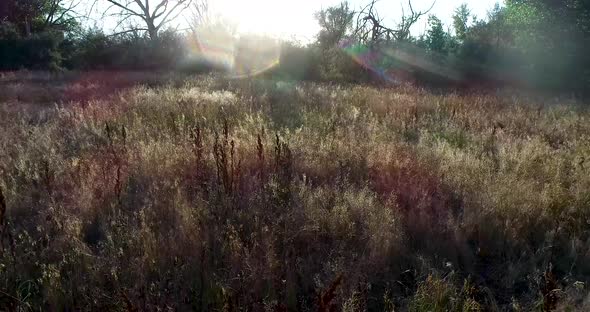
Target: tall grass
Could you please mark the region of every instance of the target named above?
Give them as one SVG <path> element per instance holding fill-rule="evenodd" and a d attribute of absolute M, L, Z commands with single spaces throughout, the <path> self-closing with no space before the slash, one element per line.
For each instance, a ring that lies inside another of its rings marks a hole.
<path fill-rule="evenodd" d="M 564 99 L 544 100 L 513 94 L 438 94 L 410 87 L 384 88 L 281 82 L 258 79 L 230 80 L 210 76 L 194 77 L 131 78 L 119 73 L 120 86 L 99 73 L 85 76 L 95 90 L 114 90 L 105 94 L 76 98 L 59 97 L 65 89 L 78 88 L 73 77 L 56 81 L 43 74 L 34 80 L 14 74 L 0 87 L 11 88 L 0 104 L 0 221 L 2 240 L 0 262 L 0 308 L 7 310 L 318 310 L 322 311 L 395 310 L 425 311 L 566 310 L 590 310 L 587 284 L 590 280 L 590 135 L 589 112 L 583 104 Z M 26 91 L 43 89 L 40 100 Z"/>

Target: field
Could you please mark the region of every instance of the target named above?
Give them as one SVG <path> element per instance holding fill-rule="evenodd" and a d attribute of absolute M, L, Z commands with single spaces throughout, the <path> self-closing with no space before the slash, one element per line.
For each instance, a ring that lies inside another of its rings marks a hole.
<path fill-rule="evenodd" d="M 534 311 L 590 311 L 590 113 L 586 104 L 565 98 L 551 98 L 505 92 L 471 93 L 443 93 L 410 87 L 381 87 L 282 82 L 260 79 L 231 80 L 214 76 L 187 77 L 176 74 L 99 72 L 59 74 L 17 72 L 0 75 L 0 310 L 15 311 L 43 310 L 50 311 L 157 311 L 180 310 L 213 311 Z"/>

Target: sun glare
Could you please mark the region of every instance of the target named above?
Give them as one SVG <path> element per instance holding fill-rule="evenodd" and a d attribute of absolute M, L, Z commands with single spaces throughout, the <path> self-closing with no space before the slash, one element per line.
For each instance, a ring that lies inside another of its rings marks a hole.
<path fill-rule="evenodd" d="M 301 2 L 289 1 L 256 0 L 250 1 L 221 0 L 211 4 L 214 14 L 224 21 L 225 26 L 205 27 L 199 30 L 191 45 L 191 49 L 195 51 L 194 56 L 200 60 L 225 69 L 234 77 L 254 76 L 265 72 L 279 64 L 280 48 L 280 41 L 292 39 L 309 41 L 313 38 L 307 34 L 315 33 L 317 25 L 309 11 L 312 2 L 307 0 Z"/>
<path fill-rule="evenodd" d="M 279 64 L 280 52 L 280 40 L 267 35 L 263 35 L 254 33 L 247 33 L 235 34 L 229 29 L 219 26 L 201 27 L 189 43 L 190 47 L 193 52 L 193 58 L 200 62 L 205 62 L 215 67 L 224 69 L 232 77 L 240 77 L 255 76 L 265 72 Z"/>
<path fill-rule="evenodd" d="M 220 14 L 236 24 L 239 32 L 244 33 L 253 33 L 275 37 L 286 38 L 296 37 L 305 39 L 316 31 L 317 25 L 310 10 L 314 2 L 309 0 L 298 1 L 258 0 L 249 1 L 231 0 L 221 0 L 214 4 L 214 9 Z"/>

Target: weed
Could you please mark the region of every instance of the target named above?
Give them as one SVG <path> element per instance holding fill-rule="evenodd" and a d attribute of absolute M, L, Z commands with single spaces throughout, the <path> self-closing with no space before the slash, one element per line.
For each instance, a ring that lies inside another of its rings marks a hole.
<path fill-rule="evenodd" d="M 27 80 L 17 87 L 7 87 L 0 103 L 0 292 L 0 309 L 65 310 L 259 310 L 481 311 L 551 309 L 587 310 L 590 263 L 589 197 L 590 179 L 589 109 L 574 103 L 538 104 L 534 98 L 522 96 L 435 94 L 411 87 L 383 88 L 305 83 L 279 83 L 260 78 L 231 80 L 209 76 L 189 78 L 119 73 L 110 82 L 104 73 L 77 80 L 69 76 L 41 87 Z M 91 90 L 112 90 L 108 96 L 94 94 Z"/>

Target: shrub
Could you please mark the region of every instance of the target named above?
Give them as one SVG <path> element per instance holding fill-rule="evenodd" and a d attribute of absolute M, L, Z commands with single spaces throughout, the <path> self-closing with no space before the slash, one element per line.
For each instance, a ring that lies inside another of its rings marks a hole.
<path fill-rule="evenodd" d="M 130 34 L 126 34 L 115 36 L 106 35 L 101 30 L 89 30 L 74 41 L 74 47 L 68 63 L 71 68 L 82 69 L 86 70 L 93 69 L 117 69 L 140 70 L 153 70 L 174 69 L 185 56 L 183 40 L 181 36 L 171 31 L 162 32 L 158 38 L 153 40 L 146 37 Z"/>
<path fill-rule="evenodd" d="M 23 68 L 36 69 L 46 69 L 55 70 L 60 68 L 62 59 L 59 48 L 63 38 L 60 34 L 47 32 L 38 34 L 34 34 L 26 38 L 15 37 L 13 32 L 8 31 L 5 37 L 0 37 L 0 69 L 5 70 L 14 70 Z"/>
<path fill-rule="evenodd" d="M 318 69 L 319 63 L 317 51 L 311 47 L 303 47 L 293 43 L 288 42 L 284 42 L 281 46 L 279 65 L 273 70 L 272 74 L 276 76 L 280 79 L 293 80 L 316 80 L 320 79 Z"/>

